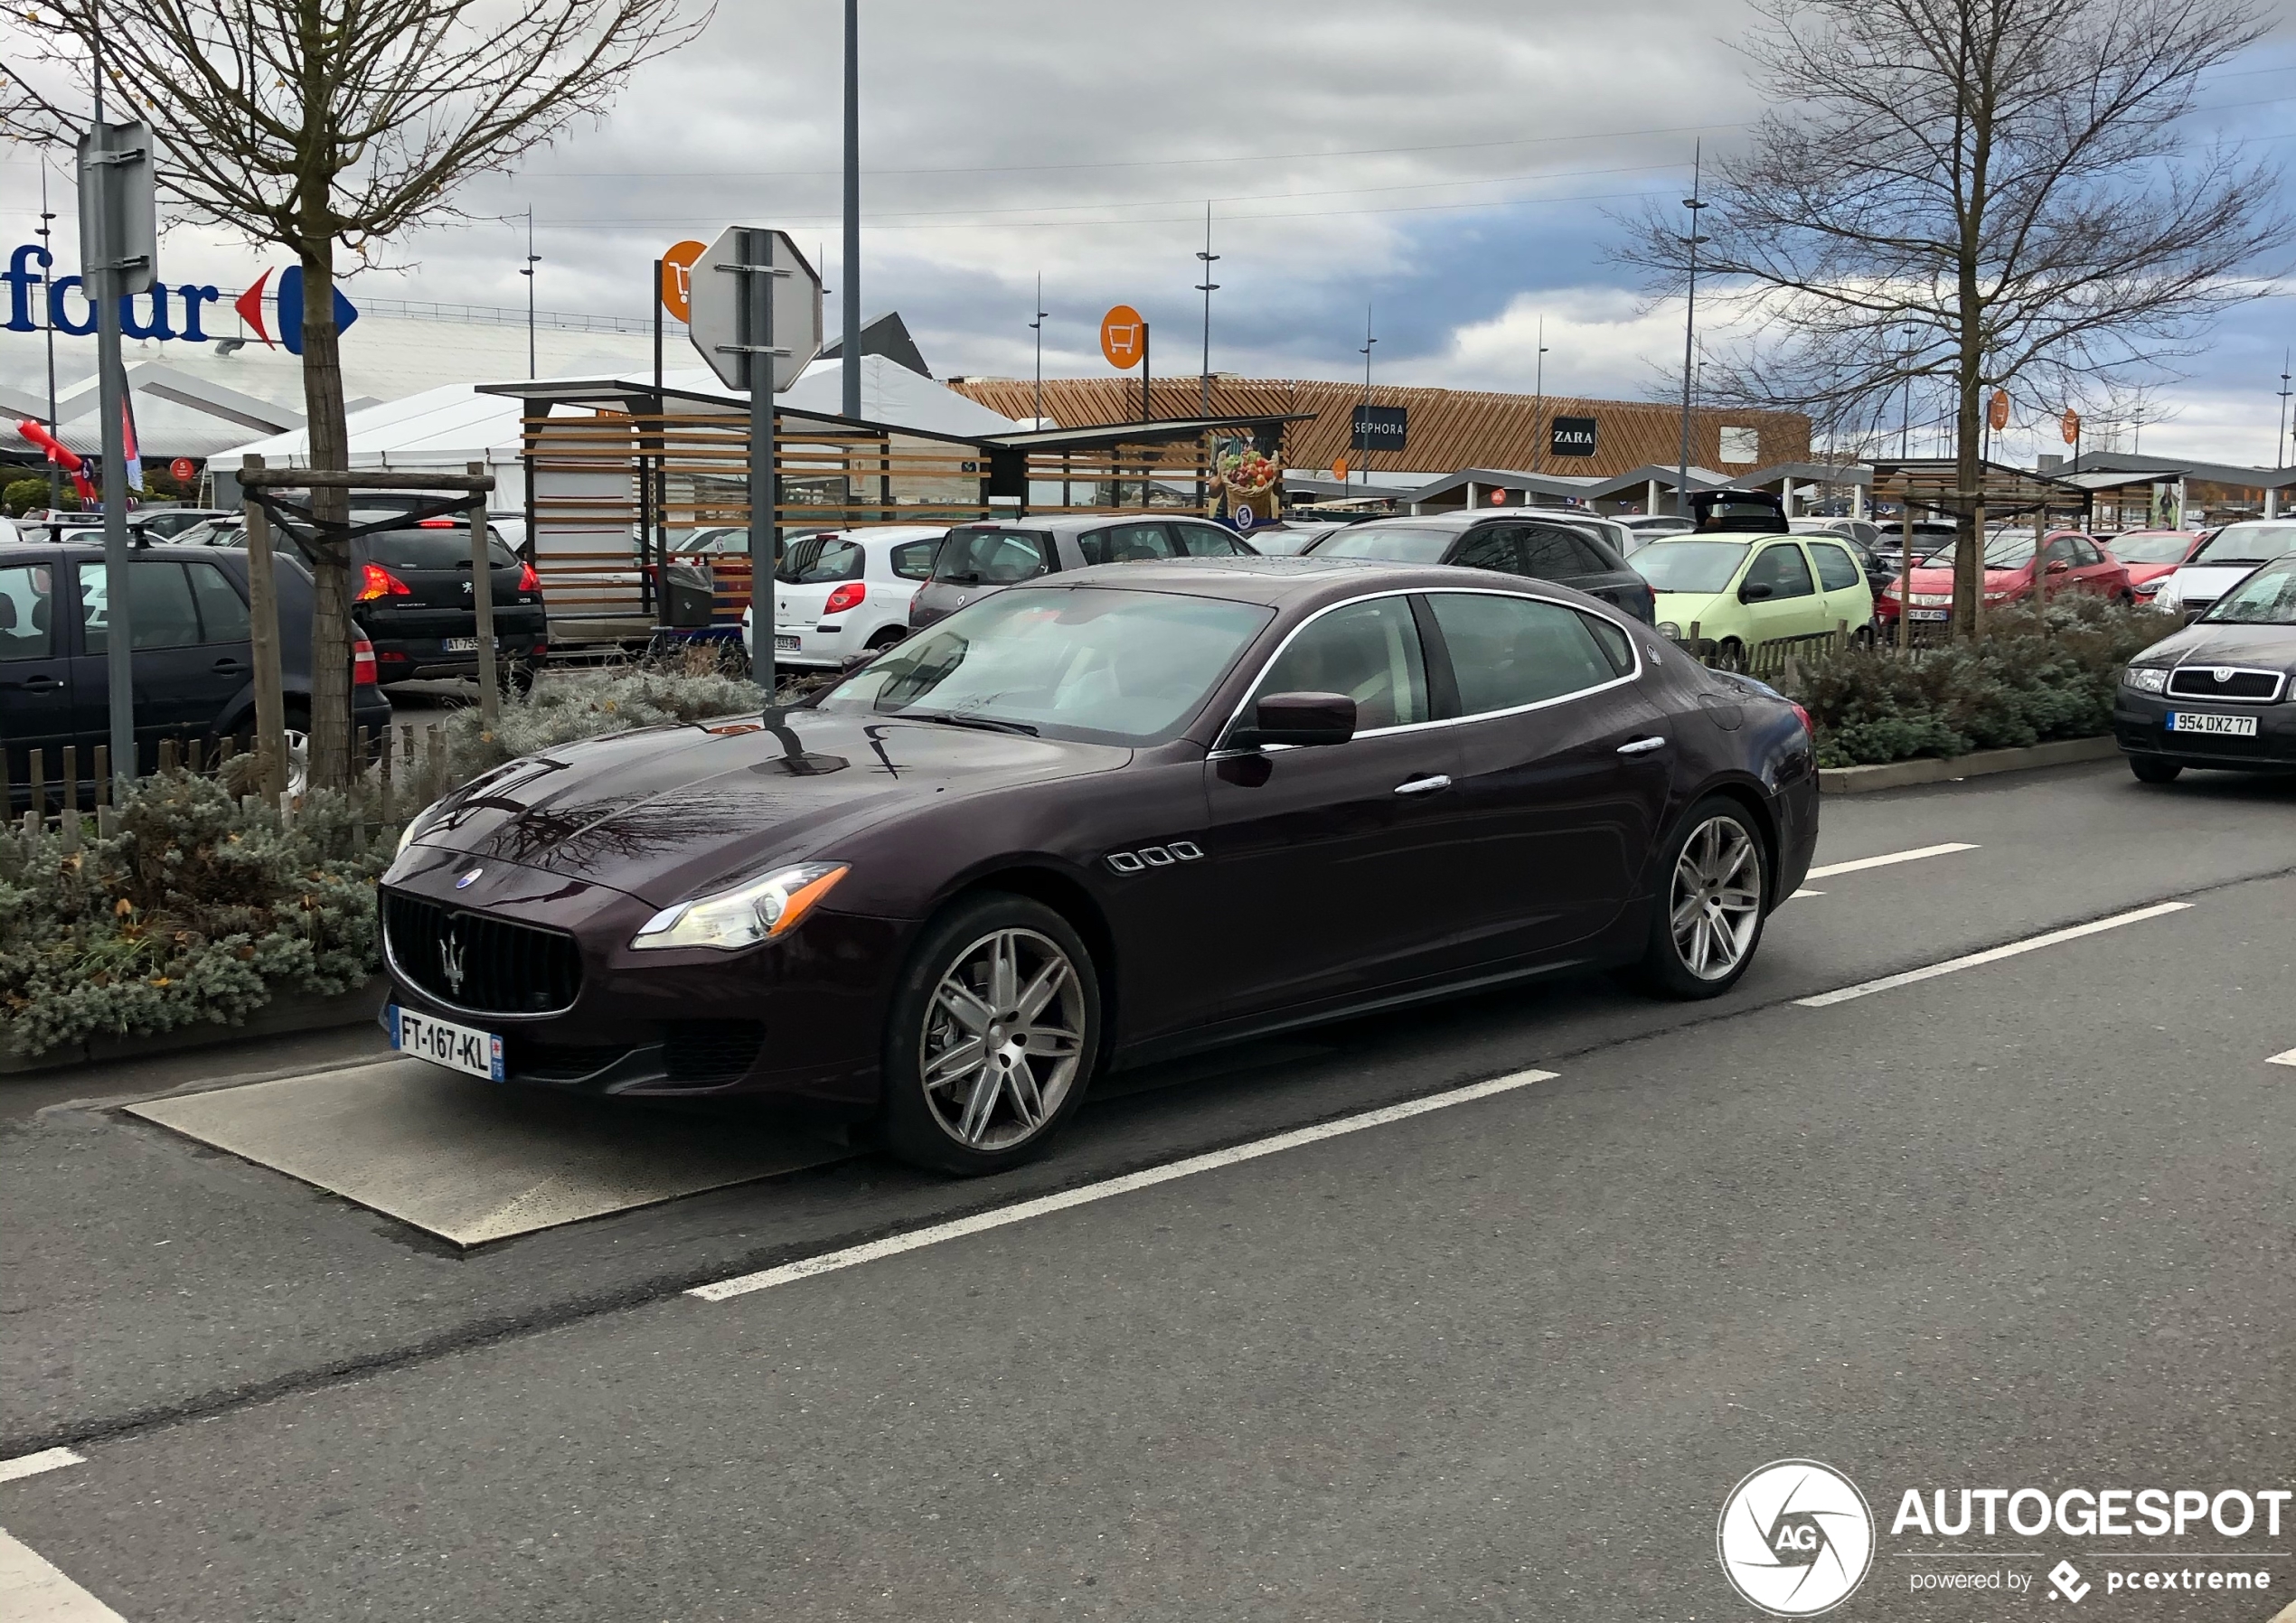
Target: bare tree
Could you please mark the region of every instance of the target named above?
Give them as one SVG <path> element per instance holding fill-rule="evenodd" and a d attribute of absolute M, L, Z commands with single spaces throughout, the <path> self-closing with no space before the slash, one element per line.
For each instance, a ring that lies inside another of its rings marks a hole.
<path fill-rule="evenodd" d="M 2030 398 L 2084 402 L 2122 379 L 2161 372 L 2216 311 L 2264 291 L 2238 275 L 2289 241 L 2275 171 L 2222 145 L 2196 150 L 2177 123 L 2199 104 L 2198 79 L 2267 32 L 2251 0 L 1757 0 L 1769 22 L 1743 44 L 1772 106 L 1742 153 L 1720 159 L 1700 228 L 1699 294 L 1726 300 L 1746 338 L 1706 370 L 1708 399 L 1810 410 L 1840 439 L 1886 442 L 1908 379 L 1936 380 L 1956 407 L 1957 508 L 1962 525 L 1953 615 L 1960 635 L 1976 635 L 1981 610 L 1981 417 L 1987 390 L 2005 384 Z M 1676 218 L 1655 209 L 1636 220 L 1623 258 L 1648 269 L 1662 291 L 1682 287 L 1689 251 Z"/>
<path fill-rule="evenodd" d="M 154 130 L 159 185 L 171 218 L 219 225 L 293 254 L 303 271 L 303 371 L 312 466 L 347 467 L 344 395 L 334 304 L 337 276 L 376 265 L 388 242 L 412 228 L 464 218 L 452 201 L 459 184 L 480 172 L 500 170 L 583 114 L 598 115 L 633 68 L 692 38 L 709 16 L 686 17 L 682 0 L 537 0 L 530 6 L 466 0 L 44 0 L 34 28 L 11 22 L 17 73 L 0 95 L 0 133 L 57 145 L 73 141 L 88 118 L 97 60 L 113 107 L 133 106 Z M 350 603 L 346 549 L 323 545 L 315 565 L 311 771 L 316 783 L 341 783 L 349 774 Z M 313 511 L 324 521 L 345 519 L 347 493 L 315 492 Z"/>

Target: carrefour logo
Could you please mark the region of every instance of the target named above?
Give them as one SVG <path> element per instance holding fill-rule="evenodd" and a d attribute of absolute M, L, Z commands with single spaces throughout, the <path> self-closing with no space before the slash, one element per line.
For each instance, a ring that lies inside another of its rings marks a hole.
<path fill-rule="evenodd" d="M 4 277 L 10 296 L 5 330 L 32 333 L 47 324 L 66 334 L 85 335 L 95 332 L 98 317 L 79 275 L 50 277 L 43 274 L 53 263 L 49 250 L 37 244 L 22 244 L 14 250 Z M 145 294 L 120 298 L 123 335 L 137 339 L 202 342 L 214 336 L 202 328 L 205 307 L 221 301 L 221 291 L 212 285 L 183 284 L 173 288 L 160 283 Z M 273 274 L 268 268 L 232 306 L 257 339 L 301 355 L 305 282 L 300 267 L 291 266 L 278 275 L 275 290 L 266 294 Z M 357 310 L 337 287 L 334 292 L 334 312 L 338 333 L 358 319 Z M 45 287 L 46 324 L 33 320 L 33 289 Z M 267 322 L 265 305 L 273 306 Z"/>

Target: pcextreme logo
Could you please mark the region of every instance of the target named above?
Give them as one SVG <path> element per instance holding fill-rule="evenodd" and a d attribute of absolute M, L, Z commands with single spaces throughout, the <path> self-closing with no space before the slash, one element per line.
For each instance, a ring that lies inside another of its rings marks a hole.
<path fill-rule="evenodd" d="M 1727 1498 L 1717 1525 L 1717 1554 L 1726 1575 L 1746 1601 L 1775 1617 L 1808 1617 L 1831 1609 L 1854 1592 L 1870 1567 L 1875 1542 L 1874 1517 L 1861 1493 L 1846 1477 L 1817 1460 L 1793 1459 L 1766 1464 L 1743 1479 Z"/>

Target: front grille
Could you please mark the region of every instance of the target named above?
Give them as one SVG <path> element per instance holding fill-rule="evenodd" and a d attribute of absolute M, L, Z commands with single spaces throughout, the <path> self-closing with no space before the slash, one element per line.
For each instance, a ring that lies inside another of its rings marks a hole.
<path fill-rule="evenodd" d="M 662 1056 L 668 1077 L 673 1083 L 695 1084 L 734 1080 L 747 1073 L 760 1050 L 764 1037 L 763 1025 L 751 1021 L 683 1021 L 666 1026 Z"/>
<path fill-rule="evenodd" d="M 2253 702 L 2270 702 L 2278 695 L 2283 677 L 2277 671 L 2200 666 L 2184 666 L 2171 672 L 2168 691 L 2177 696 Z M 2224 680 L 2218 680 L 2218 671 L 2225 670 Z"/>
<path fill-rule="evenodd" d="M 579 955 L 574 938 L 560 932 L 532 927 L 389 891 L 384 893 L 383 921 L 387 948 L 392 962 L 417 988 L 443 1001 L 463 1009 L 511 1014 L 547 1013 L 565 1009 L 574 1001 L 580 984 Z"/>

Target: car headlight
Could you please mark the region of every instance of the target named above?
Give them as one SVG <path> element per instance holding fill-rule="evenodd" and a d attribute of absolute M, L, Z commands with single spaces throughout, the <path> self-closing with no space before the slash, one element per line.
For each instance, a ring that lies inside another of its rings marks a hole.
<path fill-rule="evenodd" d="M 1657 623 L 1655 629 L 1659 634 L 1670 640 L 1680 641 L 1681 630 L 1679 624 L 1670 621 Z"/>
<path fill-rule="evenodd" d="M 850 870 L 842 864 L 804 864 L 785 868 L 736 887 L 677 904 L 658 912 L 636 933 L 630 943 L 634 949 L 695 949 L 739 950 L 787 933 Z"/>
<path fill-rule="evenodd" d="M 2167 584 L 2167 577 L 2163 577 L 2136 584 L 2131 588 L 2134 596 L 2141 597 L 2152 597 L 2160 592 Z"/>
<path fill-rule="evenodd" d="M 2123 685 L 2134 690 L 2148 693 L 2160 693 L 2164 691 L 2170 672 L 2166 668 L 2131 666 L 2124 669 L 2121 679 Z"/>

